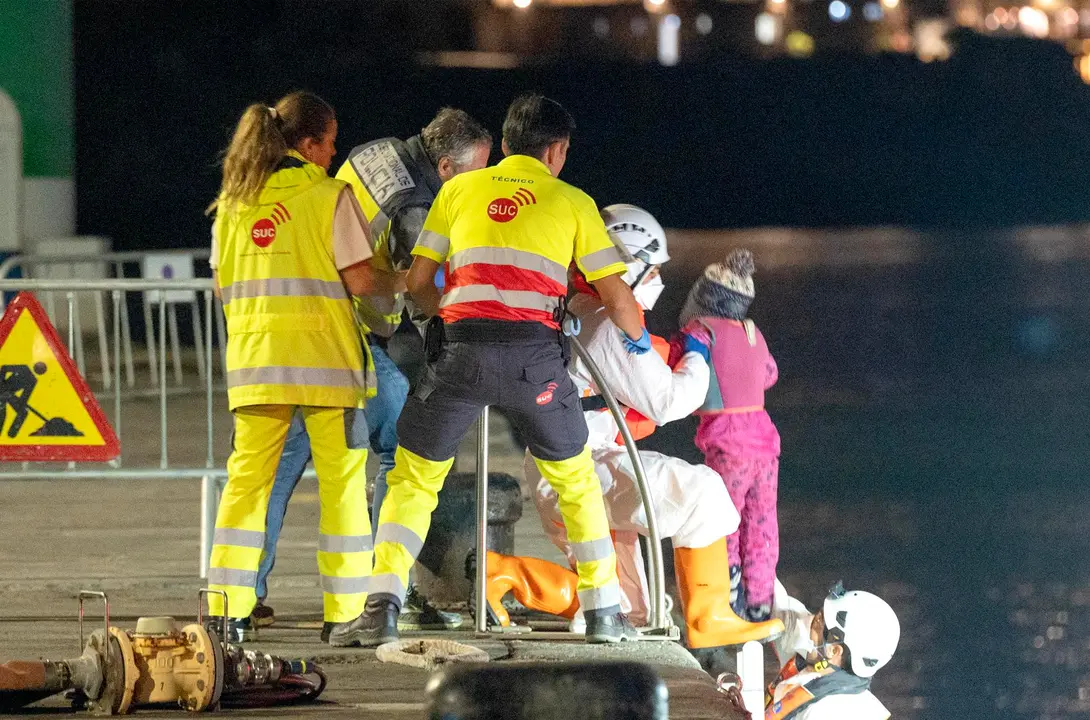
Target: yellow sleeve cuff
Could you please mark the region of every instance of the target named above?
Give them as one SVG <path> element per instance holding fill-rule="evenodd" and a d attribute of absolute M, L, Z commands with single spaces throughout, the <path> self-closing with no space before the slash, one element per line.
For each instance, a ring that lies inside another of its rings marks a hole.
<path fill-rule="evenodd" d="M 410 253 L 415 256 L 421 256 L 432 260 L 440 264 L 441 264 L 445 261 L 445 257 L 433 249 L 417 244 Z"/>
<path fill-rule="evenodd" d="M 593 272 L 583 272 L 586 279 L 591 282 L 613 275 L 626 273 L 627 269 L 626 265 L 621 262 L 611 264 Z"/>

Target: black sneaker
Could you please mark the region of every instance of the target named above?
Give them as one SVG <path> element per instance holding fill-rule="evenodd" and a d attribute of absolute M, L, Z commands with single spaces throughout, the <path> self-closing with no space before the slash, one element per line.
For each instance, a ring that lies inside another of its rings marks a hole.
<path fill-rule="evenodd" d="M 321 642 L 328 643 L 331 632 L 336 623 L 327 621 L 323 623 L 323 628 L 321 632 Z"/>
<path fill-rule="evenodd" d="M 589 644 L 599 644 L 638 640 L 641 634 L 630 622 L 624 613 L 619 612 L 609 615 L 599 615 L 592 613 L 585 614 L 586 624 L 585 640 Z"/>
<path fill-rule="evenodd" d="M 227 643 L 236 644 L 257 640 L 257 630 L 252 623 L 250 617 L 244 618 L 227 618 Z M 205 629 L 219 639 L 223 632 L 223 616 L 207 616 L 204 620 Z"/>
<path fill-rule="evenodd" d="M 759 604 L 757 605 L 747 605 L 745 609 L 745 614 L 741 617 L 752 623 L 758 623 L 770 620 L 772 615 L 772 609 L 771 604 Z"/>
<path fill-rule="evenodd" d="M 250 619 L 252 624 L 256 627 L 267 627 L 273 625 L 275 621 L 275 615 L 272 607 L 259 602 L 251 613 Z"/>
<path fill-rule="evenodd" d="M 730 584 L 730 596 L 729 601 L 732 609 L 737 616 L 744 617 L 745 608 L 746 606 L 744 589 L 742 583 L 742 572 L 740 566 L 730 566 L 729 570 Z"/>
<path fill-rule="evenodd" d="M 397 625 L 399 610 L 394 602 L 382 598 L 368 601 L 362 614 L 353 621 L 334 624 L 329 633 L 329 645 L 336 647 L 372 647 L 399 640 Z"/>

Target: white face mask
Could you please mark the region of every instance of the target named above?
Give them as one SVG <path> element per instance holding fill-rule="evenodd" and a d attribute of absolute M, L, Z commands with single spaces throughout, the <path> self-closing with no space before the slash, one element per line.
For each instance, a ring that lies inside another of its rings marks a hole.
<path fill-rule="evenodd" d="M 645 281 L 636 286 L 633 290 L 634 297 L 638 304 L 646 311 L 651 311 L 660 295 L 664 289 L 664 284 L 660 276 L 656 276 Z"/>

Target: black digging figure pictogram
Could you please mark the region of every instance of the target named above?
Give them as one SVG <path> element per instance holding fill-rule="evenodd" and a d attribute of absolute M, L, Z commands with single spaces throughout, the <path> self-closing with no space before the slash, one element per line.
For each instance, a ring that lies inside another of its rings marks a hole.
<path fill-rule="evenodd" d="M 28 365 L 0 365 L 0 430 L 7 420 L 8 407 L 15 413 L 7 433 L 9 439 L 17 437 L 29 413 L 33 413 L 43 421 L 43 426 L 29 435 L 42 437 L 83 436 L 82 432 L 78 431 L 71 422 L 60 417 L 48 418 L 29 404 L 30 397 L 38 382 L 38 377 L 46 372 L 48 366 L 43 362 L 36 362 L 32 367 Z"/>

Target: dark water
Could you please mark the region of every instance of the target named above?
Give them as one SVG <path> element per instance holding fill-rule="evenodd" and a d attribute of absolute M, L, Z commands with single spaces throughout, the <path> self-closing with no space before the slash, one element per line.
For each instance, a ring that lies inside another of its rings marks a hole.
<path fill-rule="evenodd" d="M 898 718 L 1090 718 L 1090 537 L 1085 516 L 1090 504 L 1087 469 L 1090 464 L 1090 229 L 1080 227 L 996 232 L 978 235 L 865 233 L 838 244 L 834 233 L 803 237 L 792 254 L 766 235 L 730 235 L 722 246 L 750 245 L 757 257 L 757 298 L 751 310 L 779 363 L 781 380 L 768 396 L 768 407 L 784 438 L 780 483 L 781 560 L 779 574 L 792 592 L 813 606 L 835 580 L 882 595 L 896 608 L 903 626 L 899 654 L 876 678 L 874 689 Z M 663 272 L 669 285 L 651 321 L 653 329 L 667 330 L 697 268 L 709 258 L 680 257 Z M 685 421 L 659 431 L 647 444 L 698 460 L 691 441 L 695 423 Z"/>

